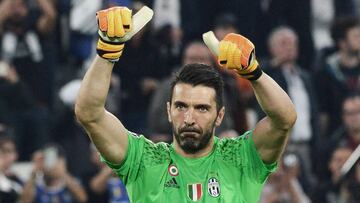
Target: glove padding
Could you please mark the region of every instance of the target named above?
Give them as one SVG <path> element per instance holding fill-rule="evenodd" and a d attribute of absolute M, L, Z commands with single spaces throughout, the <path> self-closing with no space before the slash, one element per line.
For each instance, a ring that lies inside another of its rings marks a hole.
<path fill-rule="evenodd" d="M 255 56 L 255 48 L 252 42 L 243 36 L 242 35 L 230 33 L 231 34 L 226 35 L 224 39 L 219 43 L 219 50 L 218 63 L 222 66 L 228 69 L 232 69 L 236 71 L 241 76 L 249 80 L 257 80 L 262 74 L 262 70 L 258 67 L 258 63 Z"/>
<path fill-rule="evenodd" d="M 97 45 L 97 53 L 99 56 L 112 62 L 118 61 L 121 55 L 124 48 L 124 43 L 119 40 L 123 36 L 132 29 L 132 11 L 125 7 L 114 7 L 99 11 L 96 13 L 98 22 L 99 30 L 99 38 Z"/>

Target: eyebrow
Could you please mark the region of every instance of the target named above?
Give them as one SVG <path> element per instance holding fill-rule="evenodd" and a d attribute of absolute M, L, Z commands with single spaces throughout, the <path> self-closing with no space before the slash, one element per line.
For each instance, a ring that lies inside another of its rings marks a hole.
<path fill-rule="evenodd" d="M 175 101 L 174 104 L 176 106 L 182 105 L 183 106 L 187 106 L 185 107 L 189 106 L 184 102 L 180 101 Z"/>
<path fill-rule="evenodd" d="M 211 105 L 207 104 L 195 104 L 194 107 L 197 108 L 204 108 L 211 109 Z M 176 106 L 181 106 L 179 105 L 187 107 L 190 106 L 184 102 L 180 101 L 175 101 L 174 104 Z"/>
<path fill-rule="evenodd" d="M 211 105 L 205 104 L 199 104 L 195 105 L 195 107 L 196 109 L 201 108 L 211 109 Z"/>

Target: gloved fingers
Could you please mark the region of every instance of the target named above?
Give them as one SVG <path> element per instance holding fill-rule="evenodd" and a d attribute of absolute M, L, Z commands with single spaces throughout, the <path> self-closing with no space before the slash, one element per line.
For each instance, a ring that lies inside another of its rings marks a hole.
<path fill-rule="evenodd" d="M 241 68 L 241 64 L 240 66 L 236 66 L 237 60 L 238 62 L 241 56 L 241 52 L 238 48 L 236 44 L 230 42 L 229 49 L 228 47 L 227 53 L 227 57 L 226 55 L 227 61 L 226 67 L 229 69 L 237 69 Z"/>
<path fill-rule="evenodd" d="M 107 17 L 107 11 L 105 10 L 101 10 L 96 13 L 97 20 L 99 28 L 100 31 L 105 32 L 106 32 L 108 28 Z"/>
<path fill-rule="evenodd" d="M 242 52 L 243 50 L 242 59 L 242 64 L 246 67 L 250 65 L 253 59 L 255 59 L 255 48 L 252 42 L 246 38 L 243 37 L 242 42 Z"/>
<path fill-rule="evenodd" d="M 114 36 L 117 37 L 123 37 L 125 35 L 125 31 L 123 25 L 123 21 L 121 13 L 121 10 L 124 8 L 119 7 L 115 7 L 114 10 Z"/>
<path fill-rule="evenodd" d="M 132 28 L 132 10 L 129 9 L 125 7 L 121 9 L 121 16 L 123 27 L 125 31 L 125 32 L 129 32 Z"/>
<path fill-rule="evenodd" d="M 236 44 L 237 46 L 241 51 L 241 63 L 242 67 L 246 67 L 250 65 L 253 58 L 254 59 L 255 59 L 254 55 L 251 54 L 255 52 L 254 51 L 255 47 L 251 41 L 245 37 L 241 35 L 232 33 L 230 33 L 225 36 L 224 40 L 229 41 L 230 41 Z"/>
<path fill-rule="evenodd" d="M 113 8 L 107 9 L 107 36 L 110 37 L 122 37 L 126 34 L 125 33 L 121 16 L 121 7 L 115 7 Z"/>
<path fill-rule="evenodd" d="M 238 69 L 242 69 L 244 67 L 241 63 L 241 60 L 242 52 L 238 47 L 235 51 L 233 58 L 233 62 L 235 67 L 238 67 Z"/>
<path fill-rule="evenodd" d="M 230 44 L 230 42 L 222 40 L 222 42 L 221 40 L 219 44 L 219 48 L 218 63 L 222 66 L 226 66 L 227 62 L 227 52 L 229 48 Z"/>
<path fill-rule="evenodd" d="M 112 8 L 107 10 L 107 25 L 108 23 L 107 36 L 110 37 L 114 37 L 115 35 L 115 30 L 114 9 Z"/>

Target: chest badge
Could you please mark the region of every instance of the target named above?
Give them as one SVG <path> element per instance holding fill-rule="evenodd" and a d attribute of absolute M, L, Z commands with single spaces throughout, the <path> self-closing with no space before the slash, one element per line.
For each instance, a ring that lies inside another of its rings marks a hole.
<path fill-rule="evenodd" d="M 220 194 L 220 186 L 218 180 L 214 177 L 213 177 L 208 180 L 208 192 L 210 196 L 214 197 L 218 197 Z"/>
<path fill-rule="evenodd" d="M 202 185 L 201 183 L 196 183 L 194 184 L 188 184 L 187 187 L 187 192 L 188 196 L 192 201 L 196 201 L 200 200 L 203 194 Z"/>
<path fill-rule="evenodd" d="M 174 165 L 172 164 L 168 167 L 168 171 L 171 176 L 178 176 L 179 172 L 178 168 Z"/>

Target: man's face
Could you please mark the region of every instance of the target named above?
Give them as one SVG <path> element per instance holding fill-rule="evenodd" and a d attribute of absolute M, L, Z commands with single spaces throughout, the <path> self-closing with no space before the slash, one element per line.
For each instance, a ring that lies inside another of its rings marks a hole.
<path fill-rule="evenodd" d="M 297 38 L 292 32 L 284 31 L 280 31 L 276 37 L 275 35 L 270 45 L 270 51 L 272 55 L 272 57 L 276 59 L 280 64 L 289 62 L 293 62 L 297 59 L 298 55 L 298 42 Z"/>
<path fill-rule="evenodd" d="M 6 170 L 11 167 L 11 166 L 17 159 L 17 153 L 15 144 L 12 142 L 7 142 L 5 143 L 4 143 L 1 149 L 3 153 L 3 166 L 5 170 Z"/>
<path fill-rule="evenodd" d="M 344 102 L 343 107 L 343 121 L 346 127 L 349 132 L 360 132 L 360 97 L 356 97 L 354 98 L 348 99 Z"/>
<path fill-rule="evenodd" d="M 359 26 L 349 29 L 346 35 L 345 42 L 346 45 L 345 46 L 349 52 L 358 55 L 360 51 L 360 26 Z"/>
<path fill-rule="evenodd" d="M 25 19 L 28 15 L 28 8 L 25 1 L 23 0 L 14 0 L 12 1 L 13 5 L 13 9 L 12 13 L 11 18 L 14 22 L 17 22 L 25 20 Z"/>
<path fill-rule="evenodd" d="M 217 113 L 215 97 L 216 98 L 215 89 L 200 85 L 194 87 L 188 84 L 180 83 L 174 86 L 172 101 L 168 105 L 168 119 L 172 124 L 174 140 L 186 154 L 193 154 L 207 147 L 214 133 L 215 127 L 220 125 L 224 114 L 224 107 Z"/>

